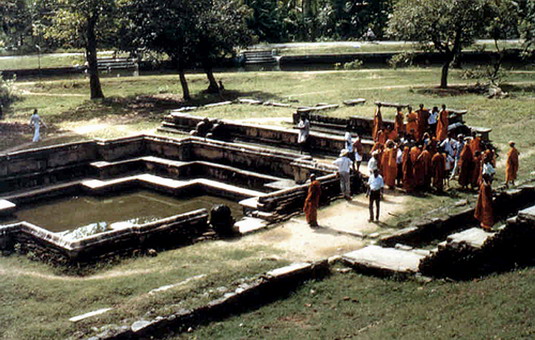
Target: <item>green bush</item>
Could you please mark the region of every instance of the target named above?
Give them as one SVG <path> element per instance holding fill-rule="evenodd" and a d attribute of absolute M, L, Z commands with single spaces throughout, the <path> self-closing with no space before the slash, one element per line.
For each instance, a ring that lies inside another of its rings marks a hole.
<path fill-rule="evenodd" d="M 363 63 L 363 61 L 359 59 L 355 59 L 354 61 L 345 63 L 338 63 L 334 64 L 335 70 L 342 70 L 340 69 L 349 70 L 354 70 L 359 69 L 362 67 Z"/>
<path fill-rule="evenodd" d="M 0 105 L 4 108 L 8 107 L 9 106 L 18 99 L 18 98 L 15 92 L 13 84 L 14 84 L 15 80 L 15 78 L 8 80 L 7 80 L 2 77 L 2 73 L 0 71 Z"/>
<path fill-rule="evenodd" d="M 402 53 L 395 54 L 388 62 L 389 66 L 395 69 L 399 67 L 410 66 L 413 64 L 414 54 L 413 52 L 400 52 Z"/>

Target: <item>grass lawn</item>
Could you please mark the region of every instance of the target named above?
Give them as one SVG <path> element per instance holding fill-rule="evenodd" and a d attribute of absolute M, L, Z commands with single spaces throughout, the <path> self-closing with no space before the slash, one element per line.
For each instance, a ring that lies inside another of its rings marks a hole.
<path fill-rule="evenodd" d="M 199 328 L 192 333 L 170 338 L 175 339 L 343 339 L 493 339 L 526 339 L 535 337 L 535 303 L 535 269 L 531 268 L 484 278 L 479 280 L 451 283 L 443 282 L 419 283 L 414 281 L 400 282 L 394 280 L 374 278 L 352 273 L 334 275 L 320 282 L 310 282 L 300 288 L 287 299 L 278 301 L 259 309 Z"/>
<path fill-rule="evenodd" d="M 66 273 L 41 263 L 20 256 L 0 257 L 0 339 L 50 339 L 67 338 L 81 332 L 86 335 L 98 333 L 90 327 L 100 327 L 112 323 L 116 324 L 131 323 L 139 318 L 170 314 L 180 308 L 194 308 L 222 295 L 216 288 L 229 285 L 239 279 L 256 275 L 287 264 L 284 260 L 274 257 L 279 252 L 269 247 L 255 246 L 244 246 L 234 241 L 214 241 L 163 252 L 156 257 L 132 257 L 78 273 Z M 115 308 L 106 314 L 75 323 L 69 322 L 69 318 L 103 308 Z M 149 295 L 154 288 L 180 283 L 169 290 Z"/>
<path fill-rule="evenodd" d="M 309 283 L 289 299 L 230 320 L 202 328 L 190 336 L 200 338 L 302 338 L 304 333 L 309 338 L 382 338 L 401 337 L 422 338 L 437 337 L 510 338 L 533 337 L 535 273 L 532 269 L 492 276 L 478 281 L 456 283 L 434 282 L 426 285 L 365 277 L 353 274 L 335 275 L 325 281 Z M 18 256 L 0 257 L 0 338 L 33 339 L 62 338 L 112 322 L 116 323 L 142 315 L 153 309 L 156 316 L 181 302 L 190 308 L 209 299 L 202 293 L 237 279 L 283 265 L 285 261 L 260 261 L 264 257 L 277 254 L 276 250 L 266 247 L 246 247 L 237 242 L 228 245 L 214 242 L 164 252 L 154 258 L 142 257 L 126 259 L 80 275 L 72 275 Z M 492 127 L 491 138 L 501 150 L 497 178 L 503 181 L 504 157 L 509 139 L 515 139 L 521 153 L 520 178 L 525 180 L 535 168 L 535 111 L 535 69 L 519 69 L 511 73 L 503 89 L 511 94 L 507 99 L 490 100 L 481 95 L 461 92 L 437 92 L 433 88 L 438 83 L 440 71 L 438 67 L 413 67 L 398 69 L 367 69 L 348 71 L 219 73 L 215 76 L 223 81 L 227 90 L 222 98 L 201 93 L 207 85 L 204 74 L 188 75 L 193 99 L 189 106 L 241 97 L 268 99 L 300 105 L 314 105 L 319 102 L 340 103 L 345 99 L 366 98 L 367 104 L 357 107 L 342 107 L 326 114 L 342 117 L 353 115 L 372 116 L 375 100 L 411 103 L 415 106 L 421 102 L 429 106 L 445 103 L 449 107 L 470 110 L 465 119 L 468 125 Z M 38 108 L 43 119 L 49 126 L 45 141 L 37 145 L 154 131 L 168 109 L 180 106 L 178 77 L 174 75 L 153 75 L 133 78 L 102 78 L 103 89 L 108 98 L 101 101 L 89 102 L 87 79 L 62 79 L 38 82 L 22 81 L 15 83 L 21 98 L 8 112 L 4 124 L 27 124 L 32 110 Z M 193 114 L 232 119 L 248 119 L 291 116 L 293 109 L 236 104 L 200 110 Z M 466 198 L 474 200 L 473 194 L 451 190 L 448 196 L 429 195 L 410 199 L 405 214 L 390 220 L 404 224 L 430 210 Z M 33 147 L 29 131 L 0 135 L 0 150 Z M 72 325 L 67 318 L 108 306 L 116 308 L 108 314 Z M 152 289 L 184 280 L 202 274 L 208 275 L 202 280 L 192 280 L 174 290 L 153 296 L 146 293 Z M 458 70 L 451 70 L 451 84 L 466 84 Z M 393 118 L 395 110 L 384 110 L 384 117 Z"/>

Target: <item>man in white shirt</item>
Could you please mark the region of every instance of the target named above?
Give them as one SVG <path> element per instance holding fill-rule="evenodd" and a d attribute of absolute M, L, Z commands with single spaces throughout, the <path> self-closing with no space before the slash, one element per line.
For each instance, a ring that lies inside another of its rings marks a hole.
<path fill-rule="evenodd" d="M 436 127 L 438 120 L 438 114 L 439 112 L 438 107 L 435 106 L 431 111 L 428 118 L 428 125 L 430 134 L 434 136 L 436 132 Z"/>
<path fill-rule="evenodd" d="M 344 149 L 340 152 L 340 156 L 332 163 L 338 167 L 337 173 L 340 179 L 340 186 L 342 194 L 346 200 L 351 200 L 350 185 L 350 170 L 352 165 L 352 161 L 348 157 L 349 153 L 347 149 Z"/>
<path fill-rule="evenodd" d="M 376 207 L 376 221 L 379 221 L 380 209 L 380 205 L 381 193 L 384 187 L 384 181 L 382 177 L 379 173 L 379 169 L 376 169 L 373 174 L 369 178 L 368 183 L 368 187 L 367 196 L 369 196 L 369 207 L 370 217 L 368 222 L 372 222 L 374 214 L 373 213 L 373 205 L 375 201 Z"/>
<path fill-rule="evenodd" d="M 372 156 L 368 162 L 368 169 L 370 176 L 374 173 L 374 171 L 378 169 L 378 159 L 379 155 L 377 151 L 374 151 L 371 156 Z"/>

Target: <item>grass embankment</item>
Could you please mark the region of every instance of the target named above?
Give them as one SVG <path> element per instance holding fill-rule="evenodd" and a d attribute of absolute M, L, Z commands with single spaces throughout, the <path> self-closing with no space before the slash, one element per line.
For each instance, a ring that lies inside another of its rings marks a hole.
<path fill-rule="evenodd" d="M 48 266 L 20 256 L 0 257 L 0 339 L 52 339 L 65 338 L 79 334 L 86 335 L 100 333 L 90 329 L 108 324 L 124 324 L 145 317 L 150 319 L 160 315 L 167 315 L 181 308 L 194 308 L 222 295 L 217 289 L 224 286 L 231 288 L 230 284 L 239 279 L 249 277 L 286 264 L 284 260 L 274 257 L 279 252 L 269 247 L 244 246 L 234 241 L 218 241 L 198 244 L 161 253 L 156 257 L 138 257 L 123 259 L 117 263 L 100 266 L 80 275 L 65 273 Z M 68 321 L 71 317 L 97 310 L 97 308 L 115 308 L 106 314 L 75 323 Z M 152 294 L 148 291 L 164 286 L 181 283 L 168 290 Z"/>
<path fill-rule="evenodd" d="M 446 339 L 454 338 L 469 339 L 526 339 L 535 337 L 535 324 L 533 316 L 535 312 L 535 269 L 531 268 L 489 277 L 474 281 L 453 283 L 435 282 L 424 284 L 412 281 L 400 282 L 364 276 L 352 273 L 335 275 L 320 282 L 310 282 L 299 289 L 288 299 L 275 302 L 260 309 L 200 328 L 189 334 L 184 334 L 172 339 L 248 339 L 255 338 L 284 339 Z"/>
<path fill-rule="evenodd" d="M 84 65 L 86 60 L 84 52 L 68 52 L 66 53 L 42 54 L 41 56 L 35 54 L 20 56 L 0 56 L 0 71 L 5 70 L 34 69 L 39 68 L 39 62 L 41 68 L 53 68 L 79 66 Z M 113 53 L 108 51 L 100 52 L 98 54 L 100 58 L 107 57 L 111 57 Z"/>

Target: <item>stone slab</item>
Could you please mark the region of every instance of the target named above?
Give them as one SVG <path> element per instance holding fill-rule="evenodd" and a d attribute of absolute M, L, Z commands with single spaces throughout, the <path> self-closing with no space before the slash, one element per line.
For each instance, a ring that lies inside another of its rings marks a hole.
<path fill-rule="evenodd" d="M 449 243 L 456 244 L 464 243 L 469 245 L 475 248 L 480 248 L 488 238 L 493 236 L 495 234 L 487 232 L 480 228 L 471 228 L 461 232 L 453 234 L 448 236 L 447 240 Z"/>
<path fill-rule="evenodd" d="M 245 234 L 257 231 L 266 228 L 267 224 L 268 223 L 264 220 L 257 218 L 248 217 L 244 217 L 243 219 L 235 223 L 234 227 L 235 226 L 241 234 Z"/>
<path fill-rule="evenodd" d="M 0 200 L 0 215 L 5 215 L 9 214 L 15 210 L 16 206 L 17 205 L 7 200 L 1 199 Z"/>
<path fill-rule="evenodd" d="M 70 318 L 69 321 L 73 322 L 77 322 L 97 315 L 103 314 L 113 309 L 114 308 L 103 308 L 101 309 L 87 313 Z"/>
<path fill-rule="evenodd" d="M 148 292 L 152 295 L 160 292 L 166 291 L 173 288 L 184 285 L 192 281 L 200 279 L 206 277 L 206 274 L 202 274 L 191 277 L 177 283 L 163 286 L 154 289 Z"/>
<path fill-rule="evenodd" d="M 232 101 L 223 101 L 225 102 L 220 102 L 216 103 L 208 104 L 204 106 L 205 108 L 221 106 L 228 105 L 232 104 Z"/>
<path fill-rule="evenodd" d="M 348 106 L 353 106 L 366 103 L 366 99 L 362 98 L 359 98 L 355 99 L 345 100 L 343 103 Z"/>
<path fill-rule="evenodd" d="M 359 265 L 373 269 L 382 269 L 395 272 L 417 272 L 420 261 L 424 256 L 408 251 L 401 250 L 393 248 L 385 248 L 373 245 L 365 248 L 348 253 L 342 256 L 344 260 L 353 264 Z"/>
<path fill-rule="evenodd" d="M 518 214 L 522 219 L 530 220 L 531 221 L 535 221 L 535 206 L 531 206 L 533 207 L 530 207 L 520 211 Z"/>
<path fill-rule="evenodd" d="M 275 269 L 266 273 L 267 277 L 282 277 L 291 274 L 295 272 L 304 270 L 312 266 L 312 264 L 310 263 L 293 263 L 293 264 L 283 267 Z"/>

